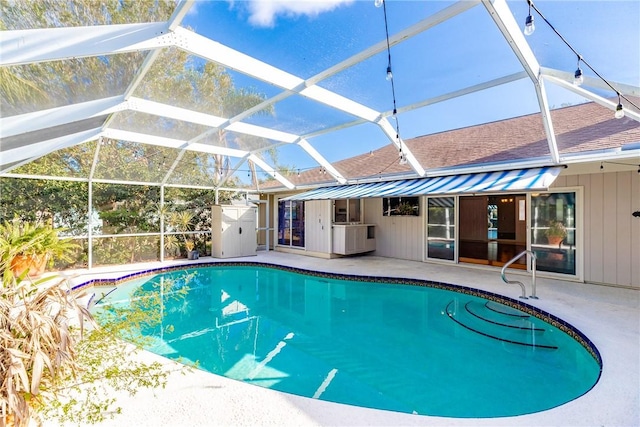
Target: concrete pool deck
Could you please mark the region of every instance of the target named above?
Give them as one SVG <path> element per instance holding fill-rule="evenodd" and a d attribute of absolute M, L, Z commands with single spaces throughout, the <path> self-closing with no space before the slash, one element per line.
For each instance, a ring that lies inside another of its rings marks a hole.
<path fill-rule="evenodd" d="M 582 332 L 596 345 L 603 359 L 602 376 L 594 388 L 581 397 L 551 410 L 523 416 L 486 419 L 459 419 L 406 414 L 349 406 L 273 391 L 197 370 L 186 374 L 172 372 L 165 390 L 142 390 L 135 396 L 119 396 L 117 404 L 122 407 L 122 413 L 98 426 L 284 426 L 401 426 L 640 426 L 640 290 L 627 289 L 542 278 L 537 278 L 537 300 L 529 299 L 527 303 L 557 316 Z M 259 252 L 257 257 L 219 260 L 207 257 L 198 262 L 235 261 L 263 262 L 319 271 L 362 275 L 424 279 L 472 287 L 515 298 L 520 294 L 519 286 L 502 283 L 498 269 L 444 265 L 409 261 L 372 256 L 341 258 L 328 260 L 277 252 Z M 179 261 L 152 263 L 65 272 L 76 285 L 94 278 L 118 277 L 132 272 L 195 261 Z M 173 362 L 145 352 L 141 357 L 164 361 L 169 369 L 175 368 Z M 529 292 L 529 278 L 520 275 Z M 513 272 L 510 276 L 519 277 L 520 272 Z"/>

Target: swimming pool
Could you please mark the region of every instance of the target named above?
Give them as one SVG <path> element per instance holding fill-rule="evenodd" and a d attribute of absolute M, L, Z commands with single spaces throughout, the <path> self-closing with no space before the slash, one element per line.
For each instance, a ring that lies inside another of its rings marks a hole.
<path fill-rule="evenodd" d="M 163 316 L 160 324 L 147 327 L 140 333 L 154 338 L 149 350 L 173 359 L 182 358 L 197 363 L 201 369 L 257 385 L 313 398 L 394 411 L 449 417 L 495 417 L 521 415 L 555 407 L 582 395 L 597 383 L 602 365 L 597 350 L 580 332 L 558 319 L 521 302 L 485 292 L 444 284 L 412 280 L 332 275 L 254 263 L 217 263 L 204 267 L 149 272 L 117 281 L 117 289 L 104 298 L 97 297 L 99 309 L 130 304 L 132 290 L 138 297 L 145 292 L 161 293 L 159 307 Z"/>

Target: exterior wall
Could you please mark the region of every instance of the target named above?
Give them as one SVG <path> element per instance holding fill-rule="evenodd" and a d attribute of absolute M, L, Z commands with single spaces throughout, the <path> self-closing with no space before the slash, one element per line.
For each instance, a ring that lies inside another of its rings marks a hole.
<path fill-rule="evenodd" d="M 305 201 L 305 240 L 306 250 L 312 252 L 327 253 L 328 255 L 331 251 L 331 226 L 332 220 L 331 209 L 332 205 L 330 200 L 320 200 L 316 201 Z"/>
<path fill-rule="evenodd" d="M 554 189 L 582 187 L 583 191 L 582 215 L 583 221 L 583 249 L 584 281 L 636 288 L 640 290 L 640 217 L 633 217 L 632 213 L 640 210 L 640 174 L 634 171 L 559 176 L 552 186 Z M 382 215 L 382 198 L 363 200 L 363 223 L 376 225 L 376 255 L 393 258 L 420 261 L 424 260 L 424 216 L 426 212 L 423 199 L 421 202 L 420 216 L 395 216 L 387 217 Z M 331 201 L 306 201 L 306 251 L 321 254 L 331 254 Z"/>
<path fill-rule="evenodd" d="M 640 288 L 640 217 L 633 217 L 632 212 L 640 210 L 640 174 L 634 171 L 617 172 L 559 176 L 551 188 L 568 187 L 583 187 L 584 195 L 583 217 L 584 223 L 584 278 L 585 282 L 600 283 Z"/>
<path fill-rule="evenodd" d="M 272 236 L 271 241 L 272 249 L 284 252 L 295 253 L 321 257 L 330 257 L 331 251 L 331 240 L 332 202 L 328 200 L 308 201 L 305 202 L 305 247 L 285 246 L 279 246 L 277 242 L 278 237 L 278 204 L 279 200 L 292 194 L 293 193 L 287 193 L 274 196 L 270 199 L 270 203 L 272 204 L 270 222 L 272 229 Z"/>
<path fill-rule="evenodd" d="M 420 212 L 420 216 L 383 216 L 383 202 L 381 198 L 374 199 L 364 199 L 364 222 L 368 224 L 372 224 L 376 225 L 375 235 L 376 239 L 376 249 L 375 254 L 380 256 L 418 261 L 423 261 L 424 245 L 424 223 L 425 207 L 421 205 Z"/>

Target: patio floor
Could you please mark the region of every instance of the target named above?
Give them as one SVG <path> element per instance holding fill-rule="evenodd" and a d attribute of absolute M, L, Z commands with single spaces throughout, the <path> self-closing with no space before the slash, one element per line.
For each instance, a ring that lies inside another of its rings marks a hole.
<path fill-rule="evenodd" d="M 602 377 L 591 391 L 580 398 L 548 411 L 523 416 L 487 419 L 459 419 L 413 415 L 342 405 L 269 390 L 201 371 L 186 374 L 172 373 L 166 388 L 161 390 L 141 390 L 135 397 L 121 396 L 118 401 L 123 413 L 99 426 L 178 426 L 285 425 L 308 426 L 320 425 L 425 426 L 640 426 L 640 291 L 542 278 L 538 278 L 537 293 L 539 300 L 527 300 L 528 304 L 538 307 L 563 319 L 584 333 L 599 348 L 603 361 Z M 328 260 L 276 252 L 259 252 L 257 257 L 241 258 L 245 261 L 270 263 L 328 272 L 426 279 L 473 287 L 515 298 L 521 293 L 518 285 L 507 285 L 500 280 L 499 270 L 479 267 L 450 266 L 370 256 L 342 258 Z M 140 264 L 64 273 L 77 285 L 95 277 L 118 277 L 129 272 L 180 263 L 176 262 Z M 174 363 L 146 352 L 142 357 L 163 360 L 169 368 Z M 214 262 L 218 260 L 203 257 L 198 262 Z M 523 282 L 528 285 L 529 279 L 524 276 Z"/>

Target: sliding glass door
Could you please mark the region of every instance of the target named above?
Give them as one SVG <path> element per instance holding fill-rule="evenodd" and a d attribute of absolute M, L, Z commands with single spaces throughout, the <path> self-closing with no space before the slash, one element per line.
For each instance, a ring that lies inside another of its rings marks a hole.
<path fill-rule="evenodd" d="M 554 192 L 531 195 L 531 250 L 535 252 L 537 257 L 537 270 L 576 275 L 576 192 Z"/>
<path fill-rule="evenodd" d="M 278 202 L 278 244 L 283 246 L 304 247 L 305 243 L 304 210 L 304 201 L 287 200 Z"/>
<path fill-rule="evenodd" d="M 455 246 L 456 232 L 455 197 L 428 197 L 427 202 L 427 258 L 447 260 L 455 261 Z"/>
<path fill-rule="evenodd" d="M 526 238 L 526 194 L 502 194 L 500 195 L 474 196 L 460 196 L 459 201 L 459 261 L 463 262 L 486 265 L 501 266 L 507 263 L 514 257 L 526 249 L 527 245 Z M 524 257 L 511 264 L 511 268 L 526 269 L 526 260 Z"/>
<path fill-rule="evenodd" d="M 577 214 L 577 202 L 580 191 L 572 189 L 530 194 L 503 194 L 438 197 L 426 197 L 426 258 L 501 267 L 527 248 L 536 253 L 537 271 L 580 276 L 582 268 L 580 262 L 580 248 L 577 224 L 581 218 Z M 528 256 L 519 258 L 510 268 L 527 269 Z"/>

